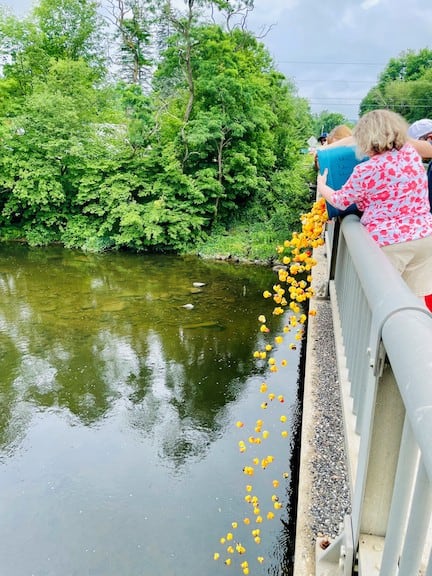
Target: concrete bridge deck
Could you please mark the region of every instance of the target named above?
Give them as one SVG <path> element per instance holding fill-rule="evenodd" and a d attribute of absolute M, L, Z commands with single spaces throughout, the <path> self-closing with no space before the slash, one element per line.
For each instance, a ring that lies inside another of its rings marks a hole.
<path fill-rule="evenodd" d="M 333 324 L 330 300 L 326 296 L 326 281 L 328 277 L 326 247 L 324 246 L 313 251 L 318 263 L 313 270 L 313 285 L 316 295 L 311 301 L 310 307 L 317 310 L 316 316 L 309 317 L 308 325 L 304 393 L 298 503 L 294 576 L 315 576 L 315 547 L 317 539 L 336 538 L 345 514 L 351 509 L 347 466 L 344 445 L 344 436 Z"/>

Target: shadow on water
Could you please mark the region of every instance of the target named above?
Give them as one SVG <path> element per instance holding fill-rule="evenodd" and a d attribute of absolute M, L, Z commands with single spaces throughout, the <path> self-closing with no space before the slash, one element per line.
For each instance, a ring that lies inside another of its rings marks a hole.
<path fill-rule="evenodd" d="M 240 416 L 250 423 L 261 417 L 259 383 L 264 379 L 285 392 L 286 405 L 272 407 L 276 419 L 283 409 L 290 419 L 291 448 L 277 440 L 271 448 L 284 454 L 277 472 L 281 475 L 291 462 L 298 422 L 298 353 L 291 353 L 292 365 L 284 375 L 269 375 L 266 363 L 254 361 L 253 352 L 272 342 L 276 332 L 266 336 L 258 331 L 257 315 L 264 313 L 271 317 L 272 303 L 262 299 L 262 292 L 276 281 L 274 274 L 266 268 L 168 256 L 140 256 L 128 254 L 89 255 L 60 248 L 39 249 L 1 245 L 0 250 L 0 352 L 3 364 L 0 379 L 0 480 L 3 520 L 0 530 L 0 551 L 8 576 L 31 574 L 124 576 L 217 575 L 219 567 L 212 561 L 213 549 L 235 515 L 242 514 L 244 479 L 239 471 L 238 438 L 234 423 Z M 275 560 L 261 574 L 288 574 L 290 560 L 285 557 L 294 536 L 288 518 L 272 527 L 265 551 Z M 291 499 L 288 481 L 284 496 L 288 513 Z M 258 489 L 266 493 L 266 488 L 257 480 Z"/>

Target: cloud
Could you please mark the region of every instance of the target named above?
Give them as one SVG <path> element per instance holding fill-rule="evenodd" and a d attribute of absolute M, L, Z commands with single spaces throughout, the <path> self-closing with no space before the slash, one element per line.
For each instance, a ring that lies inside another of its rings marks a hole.
<path fill-rule="evenodd" d="M 279 70 L 296 84 L 299 95 L 309 99 L 312 111 L 317 113 L 323 109 L 342 113 L 352 120 L 357 117 L 360 102 L 377 82 L 379 74 L 384 70 L 390 59 L 399 57 L 402 52 L 409 50 L 417 51 L 422 48 L 432 48 L 432 10 L 424 0 L 364 0 L 328 0 L 324 3 L 313 0 L 286 3 L 274 0 L 255 0 L 255 8 L 249 21 L 252 29 L 259 24 L 263 26 L 277 15 L 277 23 L 262 40 L 269 50 Z"/>
<path fill-rule="evenodd" d="M 364 0 L 361 5 L 360 7 L 365 10 L 367 10 L 379 4 L 381 0 Z"/>
<path fill-rule="evenodd" d="M 338 29 L 341 29 L 342 27 L 355 28 L 356 22 L 356 14 L 355 10 L 351 8 L 346 8 L 343 12 L 342 16 L 340 20 L 337 24 Z"/>
<path fill-rule="evenodd" d="M 294 8 L 300 4 L 300 0 L 267 0 L 264 2 L 261 0 L 255 0 L 254 13 L 272 15 L 279 15 L 283 12 L 288 11 Z"/>
<path fill-rule="evenodd" d="M 28 12 L 35 4 L 37 2 L 33 2 L 33 0 L 0 0 L 0 6 L 8 9 L 12 11 L 16 15 L 20 17 L 25 16 Z"/>

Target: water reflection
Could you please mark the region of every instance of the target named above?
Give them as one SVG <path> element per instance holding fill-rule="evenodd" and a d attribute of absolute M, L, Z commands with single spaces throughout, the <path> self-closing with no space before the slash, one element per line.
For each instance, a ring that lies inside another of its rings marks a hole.
<path fill-rule="evenodd" d="M 257 331 L 257 314 L 270 313 L 273 305 L 262 298 L 262 291 L 274 282 L 274 274 L 265 269 L 167 256 L 139 256 L 124 254 L 88 255 L 59 248 L 31 249 L 21 246 L 0 246 L 0 350 L 2 361 L 0 381 L 0 484 L 7 505 L 1 507 L 6 518 L 0 540 L 8 551 L 1 551 L 6 566 L 15 566 L 7 576 L 65 574 L 92 574 L 136 576 L 217 574 L 217 568 L 206 564 L 211 552 L 189 565 L 187 557 L 177 557 L 191 546 L 186 530 L 190 518 L 210 514 L 190 529 L 203 550 L 217 540 L 212 508 L 203 513 L 202 502 L 207 500 L 209 492 L 219 498 L 237 482 L 228 468 L 235 465 L 239 454 L 224 455 L 233 440 L 227 434 L 227 426 L 233 417 L 233 407 L 244 403 L 252 415 L 258 403 L 250 394 L 250 384 L 266 371 L 253 360 L 253 351 L 263 346 L 264 336 Z M 50 543 L 62 531 L 68 539 L 68 554 L 58 559 Z M 30 546 L 31 529 L 22 529 L 25 522 L 38 528 L 38 539 Z M 145 545 L 140 537 L 131 551 L 130 547 L 139 530 L 146 534 Z M 90 563 L 84 551 L 92 545 L 97 552 Z M 291 400 L 294 420 L 297 392 L 293 384 Z M 128 542 L 116 549 L 119 530 Z M 165 539 L 173 557 L 165 555 L 161 539 Z M 202 522 L 213 525 L 201 534 Z M 79 510 L 87 509 L 85 525 Z M 177 506 L 183 509 L 179 525 Z M 28 555 L 18 553 L 24 545 Z M 199 496 L 198 502 L 190 503 L 194 495 Z"/>
<path fill-rule="evenodd" d="M 95 256 L 78 254 L 60 249 L 40 250 L 20 248 L 2 259 L 0 290 L 1 296 L 0 317 L 2 357 L 8 359 L 3 373 L 8 407 L 15 406 L 18 399 L 41 406 L 65 407 L 87 425 L 98 422 L 121 396 L 147 414 L 145 418 L 136 417 L 148 432 L 157 416 L 158 408 L 167 404 L 181 421 L 188 414 L 194 419 L 193 426 L 213 430 L 218 411 L 235 393 L 234 381 L 241 381 L 255 370 L 251 357 L 256 337 L 256 313 L 258 286 L 253 284 L 266 275 L 249 267 L 241 271 L 225 265 L 168 257 Z M 12 411 L 8 418 L 2 417 L 1 437 L 3 445 L 7 440 Z M 200 280 L 206 285 L 199 289 L 193 288 L 193 282 Z M 193 310 L 184 309 L 183 304 L 193 304 Z"/>

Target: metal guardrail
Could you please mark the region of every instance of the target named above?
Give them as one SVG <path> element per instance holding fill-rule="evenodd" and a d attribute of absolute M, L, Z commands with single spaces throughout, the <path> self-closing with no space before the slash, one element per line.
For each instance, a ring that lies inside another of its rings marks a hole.
<path fill-rule="evenodd" d="M 432 502 L 432 315 L 423 304 L 411 291 L 360 223 L 358 217 L 354 215 L 329 223 L 326 238 L 331 256 L 329 264 L 329 289 L 332 307 L 341 391 L 348 463 L 352 494 L 352 514 L 346 517 L 339 536 L 326 550 L 316 547 L 316 576 L 352 575 L 371 576 L 432 576 L 431 522 Z"/>

